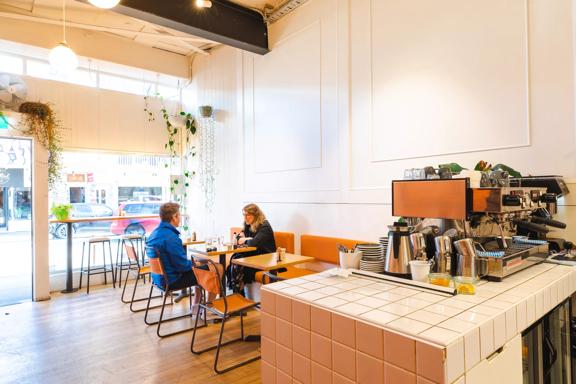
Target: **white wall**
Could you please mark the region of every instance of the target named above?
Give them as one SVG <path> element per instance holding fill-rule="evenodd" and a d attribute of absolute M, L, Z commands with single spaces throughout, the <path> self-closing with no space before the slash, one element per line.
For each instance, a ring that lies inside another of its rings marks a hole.
<path fill-rule="evenodd" d="M 510 165 L 526 174 L 559 174 L 576 181 L 576 163 L 574 113 L 573 5 L 571 0 L 543 1 L 512 0 L 508 1 L 408 0 L 312 0 L 270 27 L 271 54 L 259 56 L 224 47 L 210 57 L 195 58 L 192 81 L 199 91 L 197 104 L 211 104 L 224 112 L 219 122 L 226 134 L 217 143 L 221 161 L 214 227 L 223 230 L 239 221 L 243 202 L 260 202 L 276 230 L 373 240 L 387 232 L 386 224 L 390 224 L 390 181 L 402 177 L 404 169 L 454 161 L 471 168 L 480 160 Z M 576 217 L 575 208 L 566 202 L 561 217 Z"/>

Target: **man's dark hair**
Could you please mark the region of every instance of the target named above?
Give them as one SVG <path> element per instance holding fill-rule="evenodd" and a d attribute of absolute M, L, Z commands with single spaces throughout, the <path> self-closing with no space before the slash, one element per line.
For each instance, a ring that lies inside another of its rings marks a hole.
<path fill-rule="evenodd" d="M 159 214 L 160 214 L 161 221 L 166 222 L 170 222 L 175 214 L 179 212 L 180 206 L 178 203 L 170 202 L 161 205 Z"/>

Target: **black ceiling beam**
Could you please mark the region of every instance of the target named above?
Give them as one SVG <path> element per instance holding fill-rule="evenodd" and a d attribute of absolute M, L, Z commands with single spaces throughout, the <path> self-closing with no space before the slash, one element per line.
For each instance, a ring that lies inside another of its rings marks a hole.
<path fill-rule="evenodd" d="M 162 26 L 244 50 L 264 55 L 269 52 L 267 26 L 261 14 L 253 10 L 246 8 L 227 0 L 212 0 L 212 8 L 196 8 L 194 0 L 121 0 L 120 4 L 112 9 L 112 11 Z M 87 4 L 88 0 L 76 0 Z"/>

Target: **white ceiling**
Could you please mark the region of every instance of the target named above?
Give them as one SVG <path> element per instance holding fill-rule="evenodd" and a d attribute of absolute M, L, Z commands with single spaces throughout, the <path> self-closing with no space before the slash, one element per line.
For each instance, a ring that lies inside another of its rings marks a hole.
<path fill-rule="evenodd" d="M 162 27 L 107 10 L 100 9 L 74 0 L 66 0 L 66 20 L 68 27 L 94 31 L 98 33 L 112 34 L 147 46 L 183 55 L 191 55 L 197 53 L 206 54 L 210 48 L 220 44 L 177 31 Z M 37 23 L 44 23 L 61 25 L 62 17 L 62 0 L 0 0 L 0 19 L 5 18 L 15 19 Z M 273 8 L 278 6 L 285 2 L 284 0 L 233 0 L 241 5 L 262 11 L 267 5 Z"/>

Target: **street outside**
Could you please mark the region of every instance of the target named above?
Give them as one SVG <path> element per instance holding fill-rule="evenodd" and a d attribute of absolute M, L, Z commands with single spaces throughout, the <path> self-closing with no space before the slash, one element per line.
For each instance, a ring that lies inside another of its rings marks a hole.
<path fill-rule="evenodd" d="M 0 270 L 0 306 L 12 304 L 32 299 L 32 247 L 31 232 L 21 232 L 0 232 L 0 262 L 2 266 Z M 57 274 L 66 272 L 66 239 L 58 239 L 50 238 L 49 243 L 49 262 L 50 274 Z M 111 234 L 106 230 L 87 230 L 74 233 L 73 242 L 73 269 L 80 269 L 83 241 L 87 238 L 93 236 L 101 236 Z M 97 264 L 101 264 L 100 247 L 98 247 L 96 260 Z M 114 261 L 116 254 L 115 244 L 112 244 L 112 251 Z"/>

